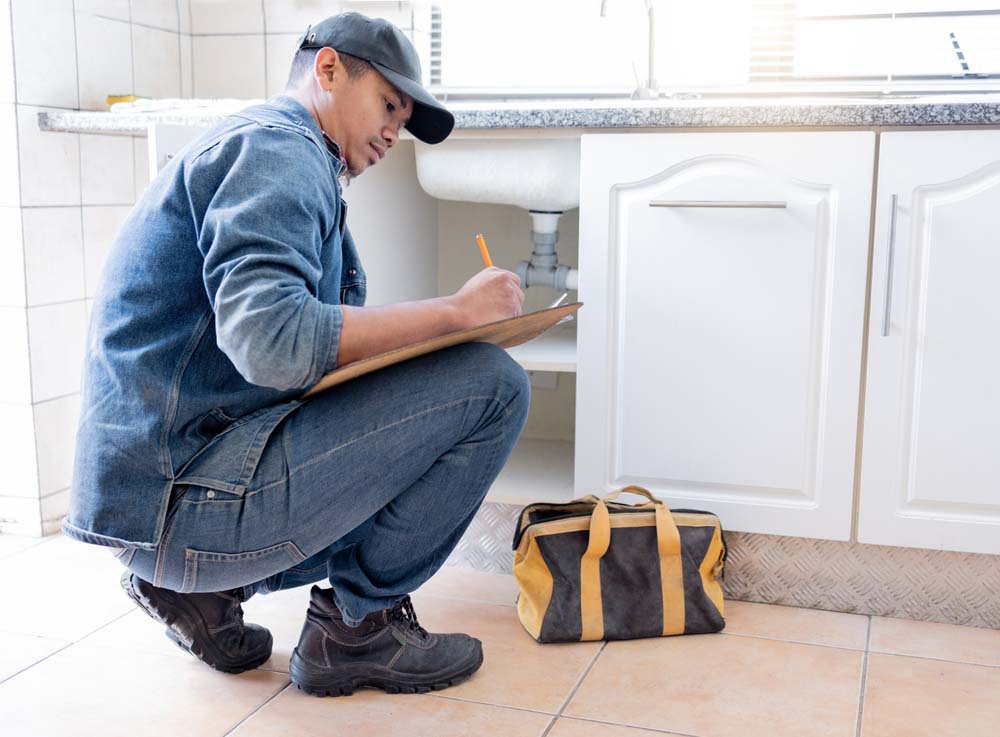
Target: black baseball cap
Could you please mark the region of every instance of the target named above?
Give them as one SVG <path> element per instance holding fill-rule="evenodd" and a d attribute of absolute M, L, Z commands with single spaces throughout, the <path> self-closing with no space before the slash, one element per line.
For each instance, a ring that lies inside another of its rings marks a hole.
<path fill-rule="evenodd" d="M 299 42 L 298 49 L 321 48 L 328 47 L 367 61 L 398 89 L 413 99 L 413 112 L 405 127 L 419 140 L 432 144 L 441 142 L 450 134 L 454 126 L 454 116 L 422 86 L 420 62 L 416 51 L 409 39 L 394 24 L 382 19 L 370 18 L 354 11 L 336 15 L 310 26 Z"/>

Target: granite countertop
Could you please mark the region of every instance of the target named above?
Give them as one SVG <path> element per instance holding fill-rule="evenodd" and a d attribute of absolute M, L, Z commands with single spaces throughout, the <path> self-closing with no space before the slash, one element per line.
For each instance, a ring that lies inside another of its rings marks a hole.
<path fill-rule="evenodd" d="M 840 98 L 697 99 L 644 101 L 620 100 L 548 100 L 456 102 L 448 105 L 456 116 L 456 130 L 521 129 L 694 128 L 845 127 L 975 125 L 1000 125 L 1000 95 L 981 94 L 882 99 Z M 150 123 L 210 126 L 229 114 L 263 100 L 172 100 L 143 101 L 116 105 L 113 112 L 63 111 L 38 113 L 40 130 L 137 135 L 146 135 Z"/>

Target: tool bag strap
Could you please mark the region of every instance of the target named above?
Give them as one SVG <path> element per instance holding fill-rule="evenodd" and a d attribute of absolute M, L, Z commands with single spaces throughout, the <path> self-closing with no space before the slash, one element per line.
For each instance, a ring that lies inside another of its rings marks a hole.
<path fill-rule="evenodd" d="M 649 501 L 633 507 L 637 509 L 652 508 L 655 512 L 663 607 L 663 635 L 678 634 L 684 632 L 684 601 L 680 533 L 667 506 L 643 487 L 632 485 L 610 493 L 596 500 L 590 523 L 588 547 L 581 560 L 581 615 L 583 640 L 603 640 L 603 615 L 600 578 L 600 561 L 609 548 L 611 531 L 610 515 L 606 502 L 611 501 L 623 493 L 630 492 L 646 497 Z"/>

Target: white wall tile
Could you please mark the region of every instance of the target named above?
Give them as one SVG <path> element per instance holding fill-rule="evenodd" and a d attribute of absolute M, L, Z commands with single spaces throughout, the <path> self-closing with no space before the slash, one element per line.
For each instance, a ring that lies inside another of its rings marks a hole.
<path fill-rule="evenodd" d="M 38 112 L 52 109 L 18 104 L 17 113 L 21 195 L 22 206 L 47 206 L 80 205 L 80 183 L 79 134 L 73 133 L 41 132 L 38 127 Z"/>
<path fill-rule="evenodd" d="M 12 0 L 13 33 L 17 102 L 25 104 L 69 108 L 78 108 L 77 80 L 73 0 Z"/>
<path fill-rule="evenodd" d="M 134 88 L 137 95 L 155 98 L 175 98 L 180 96 L 180 61 L 179 34 L 171 32 L 133 25 L 132 32 L 135 84 Z"/>
<path fill-rule="evenodd" d="M 149 165 L 148 138 L 144 137 L 137 137 L 133 139 L 135 170 L 135 200 L 138 201 L 148 186 L 150 178 L 149 175 Z"/>
<path fill-rule="evenodd" d="M 260 0 L 191 0 L 191 15 L 192 33 L 196 35 L 215 34 L 260 34 L 264 32 L 264 18 Z"/>
<path fill-rule="evenodd" d="M 131 94 L 133 90 L 132 65 L 131 29 L 128 23 L 85 14 L 77 13 L 77 38 L 80 93 L 80 108 L 90 110 L 107 110 L 107 95 Z"/>
<path fill-rule="evenodd" d="M 82 204 L 87 205 L 116 205 L 131 204 L 134 200 L 135 187 L 134 178 L 133 146 L 130 137 L 105 135 L 85 135 L 80 136 L 81 179 L 82 185 Z"/>
<path fill-rule="evenodd" d="M 20 496 L 34 498 L 39 496 L 38 476 L 36 458 L 34 417 L 31 404 L 0 404 L 0 466 L 5 470 L 0 476 L 0 496 Z"/>
<path fill-rule="evenodd" d="M 340 0 L 264 0 L 265 25 L 267 33 L 293 33 L 301 36 L 310 24 L 316 24 L 328 17 L 339 13 L 343 4 Z"/>
<path fill-rule="evenodd" d="M 131 0 L 131 23 L 138 24 L 175 32 L 179 31 L 178 18 L 178 8 L 176 0 Z"/>
<path fill-rule="evenodd" d="M 10 0 L 0 0 L 0 102 L 15 102 L 13 53 L 13 45 L 11 29 Z"/>
<path fill-rule="evenodd" d="M 41 208 L 26 208 L 22 210 L 24 241 L 24 252 L 27 299 L 29 307 L 84 298 L 84 278 L 83 245 L 80 207 L 45 207 Z"/>
<path fill-rule="evenodd" d="M 294 34 L 268 34 L 266 38 L 267 84 L 267 97 L 284 92 L 291 65 L 297 46 L 298 37 Z"/>
<path fill-rule="evenodd" d="M 179 30 L 181 34 L 191 34 L 191 0 L 178 0 Z"/>
<path fill-rule="evenodd" d="M 242 36 L 193 36 L 194 70 L 194 93 L 196 97 L 249 98 L 265 98 L 264 36 L 260 35 Z"/>
<path fill-rule="evenodd" d="M 75 0 L 75 9 L 77 13 L 84 13 L 128 22 L 130 18 L 129 0 Z"/>
<path fill-rule="evenodd" d="M 80 412 L 81 400 L 80 393 L 34 404 L 35 442 L 37 449 L 38 479 L 39 496 L 44 497 L 69 487 L 72 479 L 73 463 L 76 435 Z"/>
<path fill-rule="evenodd" d="M 24 255 L 22 232 L 21 209 L 12 207 L 0 207 L 0 306 L 9 307 L 26 307 Z"/>
<path fill-rule="evenodd" d="M 0 534 L 23 535 L 37 537 L 42 536 L 40 505 L 38 498 L 33 499 L 5 496 L 0 496 Z"/>
<path fill-rule="evenodd" d="M 0 307 L 0 343 L 4 351 L 4 360 L 0 362 L 0 403 L 31 403 L 31 382 L 26 309 L 17 307 Z"/>
<path fill-rule="evenodd" d="M 0 103 L 0 207 L 17 207 L 21 204 L 18 158 L 18 144 L 16 104 Z"/>
<path fill-rule="evenodd" d="M 49 535 L 60 531 L 62 523 L 68 513 L 70 498 L 70 488 L 61 491 L 42 498 L 40 502 L 40 508 L 42 535 Z"/>
<path fill-rule="evenodd" d="M 131 212 L 131 207 L 83 207 L 83 231 L 86 295 L 89 298 L 96 296 L 104 264 L 122 224 Z"/>
<path fill-rule="evenodd" d="M 193 68 L 192 39 L 190 35 L 182 34 L 180 37 L 180 59 L 181 81 L 181 96 L 184 98 L 192 98 L 194 95 L 193 88 Z"/>
<path fill-rule="evenodd" d="M 82 367 L 86 337 L 86 309 L 83 299 L 72 302 L 28 308 L 28 317 L 32 386 L 32 401 L 37 402 L 79 392 L 81 383 Z"/>

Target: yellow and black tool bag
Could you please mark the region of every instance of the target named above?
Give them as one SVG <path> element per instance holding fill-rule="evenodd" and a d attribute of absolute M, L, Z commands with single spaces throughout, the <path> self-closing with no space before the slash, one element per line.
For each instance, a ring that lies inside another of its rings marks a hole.
<path fill-rule="evenodd" d="M 592 495 L 564 504 L 538 503 L 523 509 L 514 535 L 514 574 L 519 586 L 518 615 L 525 628 L 539 642 L 590 641 L 715 632 L 724 628 L 722 591 L 719 579 L 728 552 L 718 517 L 706 511 L 670 510 L 643 487 L 629 486 L 599 499 Z M 631 505 L 611 501 L 626 491 L 647 497 L 647 503 Z"/>

